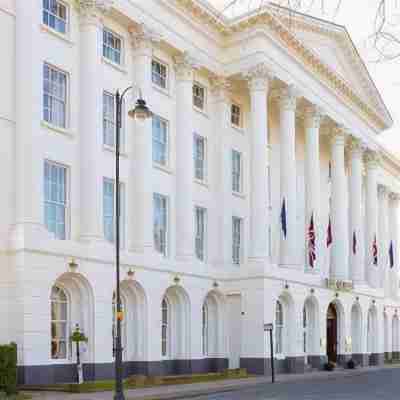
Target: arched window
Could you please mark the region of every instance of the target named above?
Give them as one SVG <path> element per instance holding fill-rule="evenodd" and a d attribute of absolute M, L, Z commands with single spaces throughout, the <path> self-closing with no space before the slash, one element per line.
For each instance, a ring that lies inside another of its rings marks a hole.
<path fill-rule="evenodd" d="M 57 286 L 53 286 L 51 294 L 51 359 L 68 359 L 68 343 L 69 335 L 68 328 L 69 330 L 68 315 L 68 299 L 64 290 Z"/>
<path fill-rule="evenodd" d="M 169 316 L 168 303 L 165 297 L 162 302 L 162 308 L 161 306 L 162 316 L 162 329 L 161 342 L 162 356 L 164 357 L 168 357 L 169 355 L 169 335 L 168 331 L 169 325 Z"/>
<path fill-rule="evenodd" d="M 282 305 L 280 301 L 276 301 L 276 312 L 275 323 L 276 327 L 275 332 L 275 350 L 276 354 L 282 354 L 283 352 L 283 334 L 284 324 L 283 313 L 283 309 Z"/>
<path fill-rule="evenodd" d="M 202 351 L 204 356 L 208 355 L 209 351 L 209 346 L 208 341 L 209 337 L 208 326 L 208 307 L 206 303 L 205 302 L 202 308 Z"/>
<path fill-rule="evenodd" d="M 127 345 L 126 325 L 127 317 L 126 311 L 125 302 L 121 295 L 121 310 L 123 314 L 123 318 L 121 321 L 121 345 L 123 350 L 122 354 L 124 359 L 126 359 Z M 116 296 L 113 292 L 112 307 L 112 325 L 113 347 L 113 353 L 115 357 L 116 342 L 117 330 L 117 311 Z"/>

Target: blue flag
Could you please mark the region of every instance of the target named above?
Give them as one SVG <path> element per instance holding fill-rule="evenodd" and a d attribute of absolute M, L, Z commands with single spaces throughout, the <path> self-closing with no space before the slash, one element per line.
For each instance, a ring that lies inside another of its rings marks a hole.
<path fill-rule="evenodd" d="M 281 226 L 284 237 L 286 240 L 287 233 L 286 216 L 286 211 L 285 198 L 283 198 L 281 213 L 280 218 L 281 216 Z"/>
<path fill-rule="evenodd" d="M 393 243 L 391 240 L 389 248 L 389 254 L 390 268 L 393 268 L 394 266 L 394 254 L 393 247 Z"/>

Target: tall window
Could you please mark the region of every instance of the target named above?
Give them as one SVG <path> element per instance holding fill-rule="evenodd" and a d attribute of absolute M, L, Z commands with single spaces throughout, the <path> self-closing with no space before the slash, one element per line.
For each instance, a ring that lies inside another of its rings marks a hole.
<path fill-rule="evenodd" d="M 283 309 L 282 305 L 280 301 L 276 301 L 276 307 L 275 326 L 276 324 L 275 333 L 275 350 L 276 354 L 282 354 L 283 352 L 283 330 L 284 326 L 283 313 Z"/>
<path fill-rule="evenodd" d="M 164 298 L 162 302 L 161 308 L 162 316 L 162 325 L 161 340 L 162 356 L 166 358 L 169 354 L 169 331 L 168 333 L 169 325 L 169 316 L 168 303 L 166 299 Z"/>
<path fill-rule="evenodd" d="M 206 239 L 205 241 L 206 233 L 206 219 L 207 213 L 205 208 L 199 207 L 195 207 L 195 248 L 196 256 L 199 260 L 204 261 L 205 259 L 205 253 Z"/>
<path fill-rule="evenodd" d="M 238 193 L 242 192 L 242 158 L 241 153 L 235 150 L 232 150 L 232 191 Z"/>
<path fill-rule="evenodd" d="M 64 290 L 54 285 L 51 292 L 51 355 L 52 359 L 67 359 L 68 355 L 68 331 L 69 327 L 68 320 L 68 300 Z"/>
<path fill-rule="evenodd" d="M 241 107 L 236 104 L 232 104 L 231 107 L 231 124 L 237 127 L 241 127 L 242 120 L 241 111 Z"/>
<path fill-rule="evenodd" d="M 121 310 L 123 313 L 124 317 L 121 322 L 121 343 L 123 350 L 123 356 L 126 357 L 127 345 L 127 337 L 126 332 L 127 334 L 126 323 L 126 308 L 124 299 L 121 295 Z M 116 296 L 114 291 L 112 301 L 112 326 L 113 348 L 113 353 L 115 357 L 116 342 L 117 328 L 117 311 Z"/>
<path fill-rule="evenodd" d="M 49 64 L 44 64 L 43 71 L 43 119 L 48 122 L 58 127 L 65 128 L 66 126 L 66 113 L 67 87 L 67 75 L 63 72 L 48 65 Z"/>
<path fill-rule="evenodd" d="M 167 89 L 167 66 L 164 64 L 158 61 L 153 59 L 152 62 L 152 82 L 163 89 Z"/>
<path fill-rule="evenodd" d="M 168 208 L 167 199 L 165 196 L 155 193 L 153 197 L 154 207 L 154 242 L 155 250 L 161 254 L 167 256 L 167 228 Z"/>
<path fill-rule="evenodd" d="M 208 307 L 206 301 L 203 305 L 202 310 L 202 352 L 204 356 L 205 356 L 209 354 L 208 343 Z"/>
<path fill-rule="evenodd" d="M 153 162 L 164 166 L 168 164 L 168 122 L 158 116 L 154 115 L 152 120 L 153 156 Z"/>
<path fill-rule="evenodd" d="M 122 44 L 121 38 L 120 38 L 112 32 L 106 29 L 103 29 L 103 56 L 107 59 L 117 64 L 121 64 Z"/>
<path fill-rule="evenodd" d="M 111 242 L 115 241 L 115 221 L 116 216 L 115 197 L 115 181 L 107 178 L 103 178 L 103 223 L 104 235 L 105 239 Z M 125 198 L 124 187 L 122 183 L 120 183 L 120 243 L 122 247 L 125 242 Z"/>
<path fill-rule="evenodd" d="M 194 158 L 195 178 L 201 181 L 205 181 L 206 171 L 206 145 L 205 138 L 194 133 Z"/>
<path fill-rule="evenodd" d="M 56 239 L 64 240 L 66 239 L 67 199 L 67 171 L 66 167 L 53 163 L 45 161 L 44 168 L 44 198 L 45 200 L 44 207 L 45 225 L 48 231 L 52 233 Z"/>
<path fill-rule="evenodd" d="M 103 92 L 103 144 L 111 147 L 115 147 L 116 143 L 116 129 L 115 116 L 116 112 L 115 107 L 115 96 L 112 94 L 107 92 Z M 123 116 L 121 119 L 120 142 L 120 146 L 123 147 L 124 143 L 124 134 L 123 123 L 124 121 Z M 122 111 L 124 108 L 124 103 L 122 100 Z M 124 115 L 124 111 L 120 114 Z"/>
<path fill-rule="evenodd" d="M 232 217 L 232 260 L 234 264 L 240 264 L 241 260 L 242 246 L 241 240 L 242 232 L 242 219 L 237 217 Z"/>
<path fill-rule="evenodd" d="M 195 107 L 201 110 L 205 110 L 205 88 L 196 83 L 193 86 L 193 103 Z"/>
<path fill-rule="evenodd" d="M 66 33 L 67 17 L 67 8 L 65 4 L 58 0 L 43 0 L 43 24 L 48 26 L 60 33 Z"/>

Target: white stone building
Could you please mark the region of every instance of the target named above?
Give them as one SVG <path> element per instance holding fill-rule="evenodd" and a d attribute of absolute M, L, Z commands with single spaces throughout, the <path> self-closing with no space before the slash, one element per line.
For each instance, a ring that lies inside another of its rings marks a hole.
<path fill-rule="evenodd" d="M 47 383 L 73 380 L 75 353 L 68 338 L 77 323 L 89 338 L 83 358 L 85 379 L 99 379 L 113 376 L 114 206 L 114 151 L 115 139 L 114 92 L 136 83 L 155 116 L 142 125 L 129 119 L 126 112 L 132 100 L 126 101 L 123 121 L 122 188 L 122 290 L 125 313 L 123 328 L 125 374 L 155 374 L 210 371 L 241 366 L 257 374 L 270 373 L 269 343 L 263 324 L 273 322 L 277 364 L 280 371 L 297 372 L 320 367 L 328 358 L 343 363 L 351 357 L 364 365 L 383 363 L 384 353 L 388 358 L 400 356 L 398 269 L 398 211 L 400 162 L 376 142 L 375 136 L 392 125 L 392 119 L 344 27 L 271 6 L 228 20 L 203 0 L 0 0 L 0 33 L 3 55 L 0 65 L 0 129 L 2 140 L 0 163 L 3 193 L 0 199 L 0 317 L 0 342 L 18 342 L 20 383 Z M 309 260 L 311 218 L 315 233 L 315 261 Z M 329 224 L 332 242 L 327 246 Z"/>

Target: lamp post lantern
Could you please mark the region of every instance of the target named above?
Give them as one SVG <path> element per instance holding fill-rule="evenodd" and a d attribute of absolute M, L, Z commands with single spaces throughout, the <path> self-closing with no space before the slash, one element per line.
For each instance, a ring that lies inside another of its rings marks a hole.
<path fill-rule="evenodd" d="M 121 95 L 118 89 L 115 96 L 116 110 L 116 139 L 115 143 L 116 147 L 115 152 L 116 158 L 115 171 L 115 189 L 116 215 L 115 228 L 116 226 L 115 237 L 116 265 L 116 328 L 115 351 L 115 389 L 114 400 L 125 400 L 123 391 L 122 372 L 122 354 L 121 331 L 121 322 L 124 317 L 121 307 L 120 286 L 120 176 L 119 172 L 120 150 L 120 136 L 122 113 L 122 102 L 127 92 L 134 87 L 130 86 L 123 91 Z M 133 109 L 129 110 L 128 115 L 137 120 L 144 120 L 151 117 L 152 114 L 143 99 L 139 88 L 139 96 Z"/>

